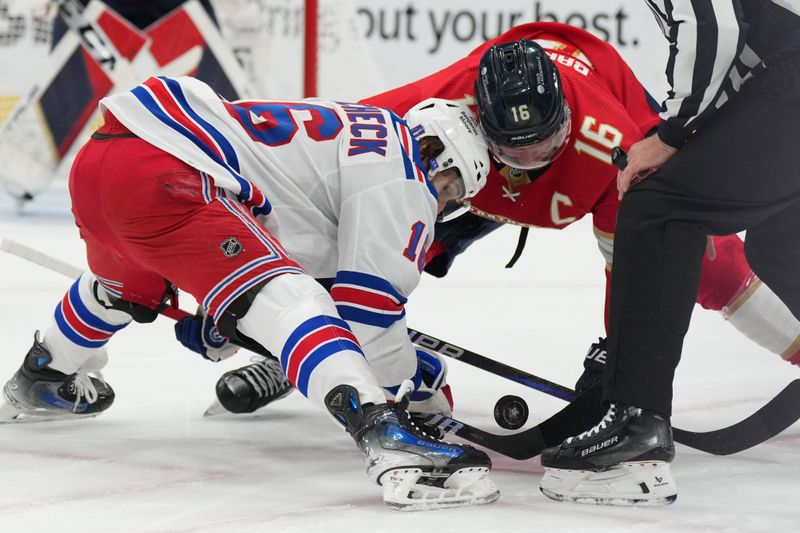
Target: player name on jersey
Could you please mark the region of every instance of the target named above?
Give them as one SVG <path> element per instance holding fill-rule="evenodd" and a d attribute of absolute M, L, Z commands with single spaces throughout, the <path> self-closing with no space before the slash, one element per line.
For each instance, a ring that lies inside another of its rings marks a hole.
<path fill-rule="evenodd" d="M 345 103 L 341 105 L 350 123 L 350 132 L 352 136 L 349 141 L 350 145 L 348 156 L 355 156 L 367 153 L 375 153 L 381 156 L 386 156 L 387 134 L 384 112 L 376 107 L 366 105 Z"/>

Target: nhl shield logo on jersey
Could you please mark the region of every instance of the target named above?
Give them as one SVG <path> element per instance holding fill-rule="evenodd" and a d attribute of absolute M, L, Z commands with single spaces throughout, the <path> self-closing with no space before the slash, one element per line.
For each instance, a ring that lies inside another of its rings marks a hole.
<path fill-rule="evenodd" d="M 506 180 L 511 190 L 514 191 L 518 188 L 531 183 L 532 181 L 530 177 L 526 171 L 508 166 L 504 166 L 499 172 Z"/>
<path fill-rule="evenodd" d="M 236 239 L 237 238 L 231 236 L 224 240 L 219 246 L 226 258 L 230 258 L 234 257 L 240 254 L 244 249 L 244 247 L 241 242 Z"/>

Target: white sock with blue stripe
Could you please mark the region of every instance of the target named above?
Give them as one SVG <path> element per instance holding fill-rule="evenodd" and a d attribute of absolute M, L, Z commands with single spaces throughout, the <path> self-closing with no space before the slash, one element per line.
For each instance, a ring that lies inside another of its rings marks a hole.
<path fill-rule="evenodd" d="M 351 385 L 357 389 L 362 403 L 385 403 L 384 395 L 368 366 L 358 343 L 346 322 L 340 318 L 329 294 L 310 276 L 303 274 L 284 274 L 272 279 L 257 295 L 247 314 L 238 321 L 237 328 L 246 335 L 254 339 L 280 359 L 284 372 L 297 389 L 315 403 L 323 407 L 325 395 L 336 386 L 343 384 Z"/>
<path fill-rule="evenodd" d="M 116 310 L 108 309 L 99 303 L 94 296 L 93 289 L 96 277 L 89 272 L 85 272 L 81 277 L 77 279 L 56 307 L 53 316 L 53 322 L 43 336 L 43 343 L 50 353 L 53 359 L 48 366 L 66 374 L 72 374 L 80 368 L 87 370 L 99 370 L 107 360 L 105 345 L 113 334 L 131 322 L 132 318 L 129 314 Z M 97 289 L 99 297 L 106 297 L 103 287 L 98 285 Z"/>

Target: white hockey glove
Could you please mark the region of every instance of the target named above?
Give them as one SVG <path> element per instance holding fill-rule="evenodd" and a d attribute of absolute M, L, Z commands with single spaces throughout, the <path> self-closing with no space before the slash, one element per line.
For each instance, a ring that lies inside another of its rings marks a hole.
<path fill-rule="evenodd" d="M 415 388 L 411 395 L 408 410 L 413 413 L 424 413 L 441 414 L 447 416 L 452 415 L 452 402 L 449 387 L 446 383 L 447 366 L 441 356 L 435 353 L 416 346 L 416 353 L 418 362 L 416 375 L 413 380 Z"/>
<path fill-rule="evenodd" d="M 232 356 L 238 351 L 239 347 L 231 343 L 229 338 L 222 336 L 218 331 L 212 318 L 204 313 L 203 308 L 198 308 L 197 314 L 182 319 L 176 322 L 175 327 L 176 338 L 186 347 L 207 359 L 216 362 L 226 359 Z"/>

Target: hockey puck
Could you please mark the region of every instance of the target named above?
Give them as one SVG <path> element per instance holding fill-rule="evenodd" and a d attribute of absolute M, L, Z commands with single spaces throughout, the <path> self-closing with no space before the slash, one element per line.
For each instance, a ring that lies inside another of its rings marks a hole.
<path fill-rule="evenodd" d="M 494 410 L 494 418 L 498 425 L 506 429 L 520 429 L 526 422 L 529 415 L 529 409 L 524 399 L 514 395 L 507 395 L 502 397 L 496 402 Z"/>

